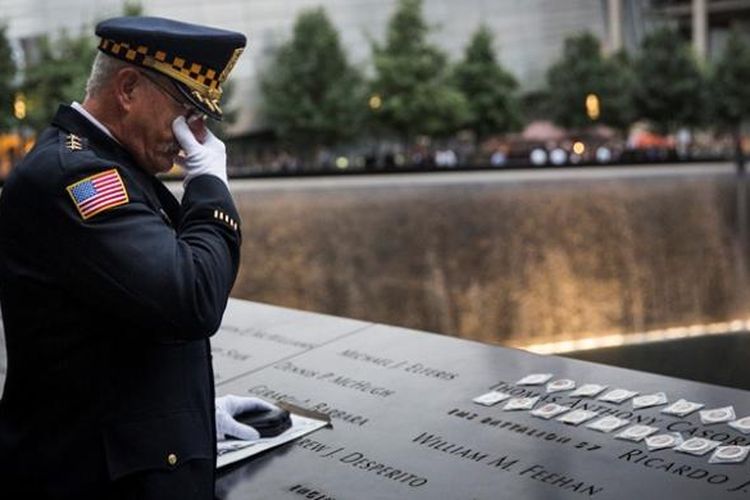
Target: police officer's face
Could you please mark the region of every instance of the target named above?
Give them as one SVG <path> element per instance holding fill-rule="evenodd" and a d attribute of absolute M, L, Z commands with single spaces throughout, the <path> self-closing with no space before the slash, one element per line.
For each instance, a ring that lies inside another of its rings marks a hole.
<path fill-rule="evenodd" d="M 192 119 L 196 114 L 196 109 L 189 105 L 165 76 L 148 74 L 141 70 L 140 74 L 138 94 L 133 109 L 131 134 L 129 148 L 140 165 L 151 173 L 165 172 L 171 169 L 177 157 L 180 147 L 172 131 L 172 122 L 179 116 L 184 116 L 188 119 Z"/>

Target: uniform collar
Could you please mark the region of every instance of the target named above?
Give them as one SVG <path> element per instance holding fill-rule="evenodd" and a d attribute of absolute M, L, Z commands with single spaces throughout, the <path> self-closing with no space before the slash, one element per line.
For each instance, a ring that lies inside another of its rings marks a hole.
<path fill-rule="evenodd" d="M 112 160 L 137 167 L 137 165 L 133 157 L 121 144 L 78 111 L 72 107 L 67 105 L 60 105 L 57 112 L 52 121 L 52 125 L 64 130 L 67 132 L 87 138 L 90 144 L 96 149 L 98 154 Z"/>
<path fill-rule="evenodd" d="M 87 110 L 79 103 L 75 100 L 70 106 L 77 111 L 86 118 L 100 130 L 112 139 L 121 144 L 113 135 L 107 128 L 104 124 L 103 124 Z"/>

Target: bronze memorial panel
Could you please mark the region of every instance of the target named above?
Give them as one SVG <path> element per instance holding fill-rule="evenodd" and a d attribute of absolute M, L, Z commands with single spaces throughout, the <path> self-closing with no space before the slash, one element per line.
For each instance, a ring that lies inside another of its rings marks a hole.
<path fill-rule="evenodd" d="M 750 460 L 737 463 L 709 463 L 716 446 L 735 446 L 725 451 L 729 457 L 750 444 L 750 435 L 726 422 L 702 423 L 700 411 L 732 406 L 737 420 L 750 415 L 750 398 L 747 392 L 553 356 L 541 356 L 521 351 L 394 327 L 354 322 L 320 315 L 233 301 L 223 323 L 237 329 L 254 327 L 256 308 L 267 308 L 257 322 L 282 325 L 284 314 L 293 315 L 295 325 L 283 334 L 309 344 L 283 352 L 266 347 L 267 339 L 249 335 L 231 345 L 258 357 L 247 361 L 246 370 L 237 359 L 230 371 L 238 375 L 217 382 L 217 394 L 253 395 L 273 401 L 284 399 L 331 415 L 333 428 L 318 431 L 295 442 L 220 472 L 217 490 L 222 499 L 262 498 L 367 499 L 477 499 L 672 498 L 687 499 L 746 498 L 750 493 Z M 659 446 L 664 434 L 679 432 L 682 439 L 699 438 L 719 442 L 691 441 L 682 453 L 671 448 L 649 449 L 645 442 L 614 437 L 625 430 L 636 439 L 651 432 L 650 445 Z M 510 399 L 486 406 L 472 400 L 491 391 L 504 393 L 506 398 L 537 397 L 534 416 L 529 410 L 504 411 Z M 670 415 L 662 411 L 681 399 L 705 405 L 686 416 Z M 541 385 L 520 385 L 517 381 L 531 374 L 551 374 Z M 584 384 L 604 385 L 592 396 L 573 396 L 572 382 L 580 392 Z M 225 357 L 213 357 L 217 373 L 224 373 Z M 711 449 L 700 457 L 689 452 L 701 452 L 703 444 Z M 599 398 L 628 397 L 619 403 Z M 214 343 L 223 345 L 220 331 Z M 597 421 L 600 431 L 587 427 Z M 607 433 L 609 424 L 620 427 Z M 576 425 L 576 416 L 586 420 Z"/>

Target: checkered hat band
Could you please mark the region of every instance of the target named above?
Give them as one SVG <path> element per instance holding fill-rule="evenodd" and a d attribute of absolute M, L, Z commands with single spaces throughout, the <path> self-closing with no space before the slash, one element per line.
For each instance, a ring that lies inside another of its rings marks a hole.
<path fill-rule="evenodd" d="M 157 50 L 141 45 L 136 46 L 108 39 L 102 39 L 99 45 L 99 49 L 108 54 L 134 64 L 145 66 L 144 61 L 147 57 L 171 66 L 173 70 L 182 74 L 190 80 L 199 85 L 205 86 L 213 90 L 219 88 L 220 83 L 218 78 L 219 73 L 215 70 L 196 63 L 191 63 L 180 57 L 171 55 L 163 51 Z"/>

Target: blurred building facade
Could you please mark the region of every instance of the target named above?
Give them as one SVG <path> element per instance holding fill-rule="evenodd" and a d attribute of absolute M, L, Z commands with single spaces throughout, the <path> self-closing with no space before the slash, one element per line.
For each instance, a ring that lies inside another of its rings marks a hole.
<path fill-rule="evenodd" d="M 737 29 L 743 32 L 750 33 L 750 0 L 649 0 L 644 7 L 644 19 L 652 25 L 669 24 L 677 28 L 686 37 L 691 39 L 696 53 L 701 58 L 706 58 L 710 59 L 720 52 L 729 33 L 733 29 Z"/>
<path fill-rule="evenodd" d="M 240 133 L 257 130 L 262 124 L 258 117 L 259 92 L 258 77 L 271 62 L 276 49 L 289 38 L 297 14 L 304 8 L 323 6 L 340 32 L 342 42 L 353 62 L 366 68 L 371 54 L 369 37 L 379 41 L 384 38 L 386 25 L 396 6 L 396 0 L 224 0 L 142 0 L 145 15 L 170 17 L 190 22 L 203 23 L 244 32 L 248 35 L 248 48 L 233 73 L 234 86 L 232 107 L 240 109 L 234 131 Z M 493 30 L 500 59 L 518 79 L 524 89 L 539 88 L 543 83 L 546 69 L 559 55 L 564 38 L 571 34 L 587 30 L 605 37 L 604 3 L 599 0 L 423 0 L 424 12 L 428 22 L 436 27 L 432 40 L 454 59 L 459 59 L 473 32 L 484 22 Z M 97 20 L 121 14 L 124 0 L 0 0 L 0 22 L 5 22 L 19 62 L 33 58 L 36 44 L 42 35 L 54 36 L 64 29 L 70 34 L 90 33 Z"/>
<path fill-rule="evenodd" d="M 634 49 L 650 26 L 667 22 L 678 26 L 690 36 L 691 31 L 705 26 L 705 33 L 698 38 L 709 51 L 718 46 L 732 24 L 749 22 L 750 0 L 461 0 L 423 0 L 425 17 L 435 29 L 431 40 L 446 51 L 453 60 L 460 58 L 473 32 L 483 23 L 493 30 L 499 59 L 518 79 L 523 90 L 536 90 L 544 84 L 546 70 L 558 57 L 566 36 L 589 30 L 602 39 L 605 50 Z M 272 63 L 275 50 L 289 38 L 296 16 L 302 9 L 323 6 L 340 32 L 342 42 L 353 62 L 367 69 L 371 54 L 370 39 L 383 40 L 388 19 L 395 9 L 397 0 L 218 0 L 210 2 L 199 0 L 141 0 L 144 14 L 167 17 L 242 31 L 248 35 L 248 49 L 233 73 L 234 89 L 230 108 L 238 109 L 237 120 L 231 132 L 239 134 L 261 130 L 259 76 Z M 21 65 L 34 58 L 40 37 L 47 35 L 53 37 L 65 30 L 68 34 L 91 33 L 94 24 L 99 20 L 122 14 L 124 0 L 0 0 L 0 23 L 6 23 L 17 60 Z"/>

